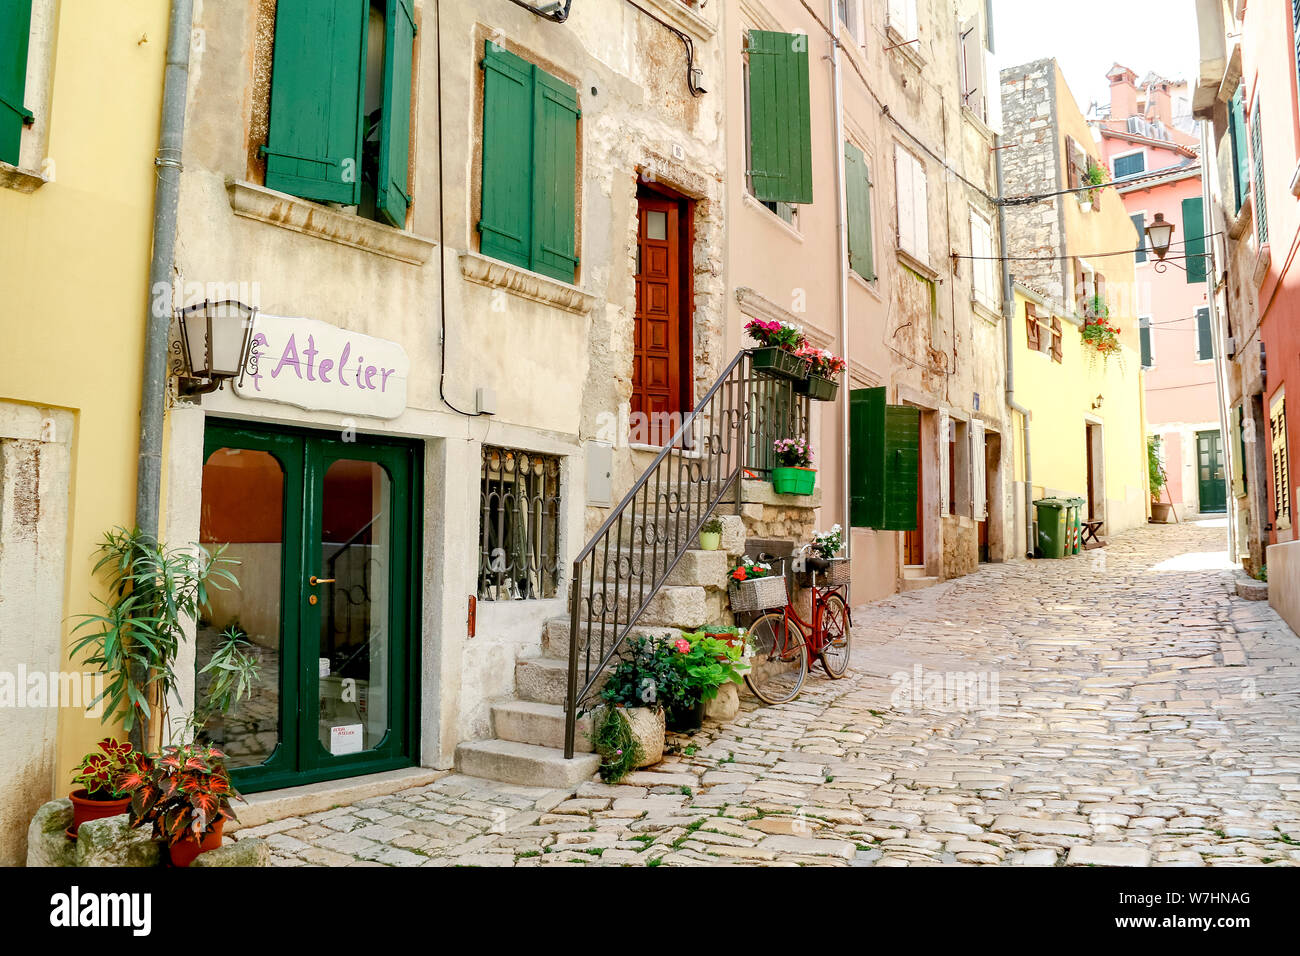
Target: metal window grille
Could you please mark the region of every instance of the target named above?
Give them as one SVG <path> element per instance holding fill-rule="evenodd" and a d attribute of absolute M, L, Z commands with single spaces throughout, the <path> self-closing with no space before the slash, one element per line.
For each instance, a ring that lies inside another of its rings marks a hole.
<path fill-rule="evenodd" d="M 486 445 L 482 448 L 478 596 L 482 600 L 518 600 L 552 598 L 558 594 L 559 547 L 558 532 L 561 494 L 559 457 Z"/>

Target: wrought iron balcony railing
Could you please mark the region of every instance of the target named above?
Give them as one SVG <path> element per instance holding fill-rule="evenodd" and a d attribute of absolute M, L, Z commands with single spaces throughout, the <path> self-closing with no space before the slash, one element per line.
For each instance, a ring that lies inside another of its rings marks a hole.
<path fill-rule="evenodd" d="M 700 528 L 731 490 L 739 511 L 739 482 L 747 473 L 759 478 L 773 468 L 772 445 L 777 438 L 809 436 L 809 403 L 807 397 L 796 394 L 788 381 L 754 371 L 749 351 L 737 354 L 574 560 L 570 582 L 570 622 L 565 757 L 573 758 L 577 715 L 598 680 L 687 550 L 694 546 Z"/>

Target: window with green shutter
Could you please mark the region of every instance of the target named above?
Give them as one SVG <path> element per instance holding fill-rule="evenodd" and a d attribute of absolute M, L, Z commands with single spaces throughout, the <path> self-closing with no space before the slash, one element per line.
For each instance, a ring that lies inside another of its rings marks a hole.
<path fill-rule="evenodd" d="M 748 55 L 747 82 L 749 137 L 749 179 L 751 192 L 759 200 L 807 204 L 813 202 L 808 46 L 808 35 L 750 30 L 746 50 Z"/>
<path fill-rule="evenodd" d="M 1196 313 L 1197 343 L 1197 360 L 1208 360 L 1214 357 L 1212 332 L 1210 321 L 1210 314 L 1208 308 L 1199 308 Z"/>
<path fill-rule="evenodd" d="M 1186 275 L 1186 282 L 1191 283 L 1205 283 L 1207 274 L 1206 244 L 1202 199 L 1198 197 L 1183 199 L 1181 207 L 1182 214 Z"/>
<path fill-rule="evenodd" d="M 1153 367 L 1153 360 L 1151 338 L 1151 325 L 1149 317 L 1139 317 L 1139 324 L 1141 364 L 1144 369 Z"/>
<path fill-rule="evenodd" d="M 575 88 L 489 40 L 482 63 L 484 74 L 484 103 L 482 200 L 479 224 L 481 253 L 571 283 L 576 275 L 576 192 L 578 99 Z"/>
<path fill-rule="evenodd" d="M 890 530 L 913 530 L 916 526 L 920 439 L 920 409 L 910 406 L 888 405 L 885 400 L 885 388 L 852 389 L 850 398 L 850 526 Z"/>
<path fill-rule="evenodd" d="M 871 187 L 869 171 L 864 153 L 852 143 L 845 141 L 845 159 L 846 201 L 848 216 L 848 239 L 850 268 L 867 282 L 875 280 L 871 210 Z"/>
<path fill-rule="evenodd" d="M 1145 152 L 1137 152 L 1114 158 L 1114 178 L 1119 179 L 1145 172 Z"/>
<path fill-rule="evenodd" d="M 32 122 L 33 115 L 24 105 L 29 42 L 31 23 L 31 0 L 12 0 L 4 5 L 5 11 L 0 17 L 0 160 L 15 166 L 19 165 L 22 128 Z"/>
<path fill-rule="evenodd" d="M 309 0 L 277 0 L 268 135 L 263 151 L 267 162 L 265 186 L 306 199 L 349 205 L 373 204 L 376 217 L 404 227 L 411 198 L 409 179 L 414 41 L 416 30 L 412 0 Z M 383 77 L 379 115 L 365 116 L 368 35 L 372 6 L 383 15 L 384 61 L 378 75 Z"/>
<path fill-rule="evenodd" d="M 1251 153 L 1253 169 L 1253 213 L 1256 225 L 1257 240 L 1260 246 L 1268 242 L 1268 224 L 1266 203 L 1262 137 L 1262 125 L 1260 103 L 1260 98 L 1257 93 L 1250 117 Z"/>
<path fill-rule="evenodd" d="M 1234 175 L 1234 212 L 1239 212 L 1249 192 L 1250 174 L 1249 154 L 1245 120 L 1244 99 L 1244 88 L 1239 85 L 1231 101 L 1229 129 Z"/>
<path fill-rule="evenodd" d="M 1146 226 L 1145 217 L 1145 213 L 1134 213 L 1130 217 L 1138 236 L 1138 242 L 1135 252 L 1135 262 L 1140 263 L 1147 261 L 1146 235 L 1145 230 Z"/>

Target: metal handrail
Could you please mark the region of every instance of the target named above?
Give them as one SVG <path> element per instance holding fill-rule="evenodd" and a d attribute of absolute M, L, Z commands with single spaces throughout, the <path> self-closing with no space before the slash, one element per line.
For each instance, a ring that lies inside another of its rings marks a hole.
<path fill-rule="evenodd" d="M 584 700 L 699 533 L 699 529 L 733 488 L 737 512 L 740 506 L 739 482 L 743 474 L 769 472 L 772 443 L 778 437 L 808 437 L 808 398 L 795 392 L 790 382 L 754 371 L 750 351 L 741 351 L 729 363 L 636 482 L 574 559 L 570 583 L 570 626 L 565 738 L 565 758 L 574 756 L 577 715 Z M 579 649 L 585 632 L 585 649 Z"/>

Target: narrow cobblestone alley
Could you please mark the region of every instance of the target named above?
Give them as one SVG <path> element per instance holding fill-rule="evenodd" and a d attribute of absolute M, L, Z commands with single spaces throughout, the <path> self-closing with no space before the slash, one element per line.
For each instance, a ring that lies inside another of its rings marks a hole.
<path fill-rule="evenodd" d="M 673 740 L 679 751 L 653 770 L 634 773 L 617 787 L 591 782 L 572 792 L 515 787 L 451 774 L 428 786 L 242 831 L 268 837 L 277 864 L 518 865 L 828 864 L 833 865 L 1014 864 L 1300 865 L 1300 642 L 1267 605 L 1231 596 L 1221 521 L 1138 529 L 1073 559 L 988 565 L 966 578 L 857 609 L 851 676 L 835 683 L 815 671 L 800 699 L 782 707 L 756 707 L 750 697 L 736 721 Z M 905 697 L 933 675 L 971 674 L 964 710 L 923 692 L 914 708 Z"/>

